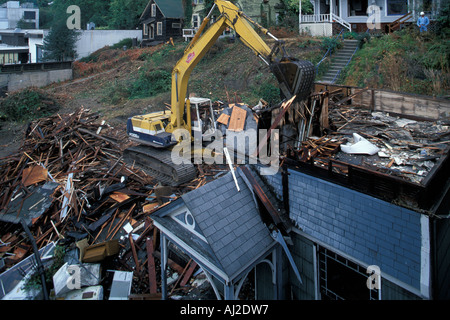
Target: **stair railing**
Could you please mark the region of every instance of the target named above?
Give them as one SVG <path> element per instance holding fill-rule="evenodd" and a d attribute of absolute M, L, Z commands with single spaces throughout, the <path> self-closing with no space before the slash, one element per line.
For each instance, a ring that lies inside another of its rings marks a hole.
<path fill-rule="evenodd" d="M 389 33 L 393 32 L 398 27 L 402 24 L 404 23 L 411 18 L 412 18 L 412 12 L 408 12 L 408 13 L 404 15 L 398 19 L 389 24 L 388 25 L 388 29 Z"/>
<path fill-rule="evenodd" d="M 319 66 L 326 58 L 329 55 L 331 55 L 331 48 L 332 50 L 331 46 L 327 51 L 323 57 L 316 65 L 316 74 L 317 74 Z M 334 38 L 337 39 L 339 39 L 340 36 L 344 37 L 343 32 L 346 29 L 342 28 L 338 35 Z"/>
<path fill-rule="evenodd" d="M 336 79 L 338 79 L 339 76 L 342 70 L 346 68 L 359 48 L 359 46 L 357 46 L 352 54 L 344 67 L 339 70 L 335 76 L 332 81 L 332 83 L 335 83 Z"/>

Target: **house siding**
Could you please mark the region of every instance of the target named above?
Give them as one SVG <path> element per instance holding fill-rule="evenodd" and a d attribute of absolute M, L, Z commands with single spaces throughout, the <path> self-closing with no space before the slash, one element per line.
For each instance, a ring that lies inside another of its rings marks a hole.
<path fill-rule="evenodd" d="M 429 283 L 420 275 L 427 274 L 427 270 L 421 268 L 429 268 L 427 250 L 422 250 L 423 244 L 422 234 L 423 218 L 420 213 L 403 208 L 370 196 L 294 170 L 289 170 L 289 204 L 290 218 L 305 234 L 366 265 L 376 265 L 380 268 L 382 275 L 419 295 L 422 282 Z M 272 186 L 278 197 L 282 198 L 281 174 L 265 177 L 267 183 Z"/>
<path fill-rule="evenodd" d="M 160 8 L 156 5 L 156 16 L 154 17 L 151 16 L 151 8 L 146 16 L 142 19 L 143 24 L 148 24 L 148 33 L 147 35 L 142 31 L 144 41 L 167 41 L 170 37 L 174 38 L 182 36 L 182 28 L 172 28 L 172 23 L 179 23 L 183 26 L 183 19 L 173 18 L 166 18 Z M 158 35 L 157 31 L 157 27 L 158 23 L 162 23 L 162 34 Z M 152 39 L 151 35 L 151 25 L 154 29 L 153 35 L 155 36 Z M 151 5 L 155 2 L 151 1 Z M 144 30 L 144 27 L 141 28 Z"/>

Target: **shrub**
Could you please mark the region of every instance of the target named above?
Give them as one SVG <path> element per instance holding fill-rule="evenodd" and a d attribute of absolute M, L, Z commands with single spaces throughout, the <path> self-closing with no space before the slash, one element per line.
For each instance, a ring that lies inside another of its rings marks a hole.
<path fill-rule="evenodd" d="M 13 93 L 6 98 L 0 99 L 0 114 L 2 118 L 8 121 L 15 121 L 20 122 L 34 119 L 50 115 L 59 109 L 57 102 L 50 97 L 44 92 L 35 88 L 27 88 L 27 89 Z"/>
<path fill-rule="evenodd" d="M 340 41 L 338 39 L 334 38 L 327 38 L 329 37 L 322 39 L 321 48 L 325 51 L 331 50 L 330 51 L 330 53 L 332 53 L 337 49 L 339 49 L 342 45 Z"/>
<path fill-rule="evenodd" d="M 254 90 L 256 95 L 257 95 L 261 98 L 266 101 L 270 104 L 274 104 L 280 102 L 281 98 L 280 95 L 280 91 L 278 87 L 271 82 L 265 82 L 262 84 Z"/>
<path fill-rule="evenodd" d="M 111 46 L 112 49 L 122 49 L 125 45 L 128 48 L 132 48 L 132 39 L 130 38 L 126 38 Z"/>
<path fill-rule="evenodd" d="M 157 95 L 157 94 L 165 92 L 170 91 L 171 85 L 171 73 L 167 71 L 162 69 L 156 70 L 148 70 L 140 72 L 139 77 L 132 85 L 130 89 L 130 98 L 144 98 Z"/>

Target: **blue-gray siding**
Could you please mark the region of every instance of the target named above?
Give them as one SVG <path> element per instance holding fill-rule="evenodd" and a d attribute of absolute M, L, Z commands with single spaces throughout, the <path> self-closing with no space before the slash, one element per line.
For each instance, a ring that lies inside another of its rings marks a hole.
<path fill-rule="evenodd" d="M 383 273 L 387 274 L 415 288 L 420 289 L 421 245 L 421 234 L 420 213 L 412 211 L 370 196 L 300 172 L 289 170 L 289 191 L 290 217 L 305 233 L 330 246 L 368 265 L 378 265 Z M 281 174 L 266 177 L 266 181 L 272 186 L 280 198 L 282 197 Z"/>

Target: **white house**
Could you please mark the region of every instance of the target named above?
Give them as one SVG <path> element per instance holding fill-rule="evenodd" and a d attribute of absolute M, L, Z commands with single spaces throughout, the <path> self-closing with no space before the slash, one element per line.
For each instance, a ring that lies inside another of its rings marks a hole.
<path fill-rule="evenodd" d="M 310 0 L 314 7 L 314 14 L 308 15 L 300 15 L 299 19 L 300 23 L 300 32 L 305 32 L 315 36 L 331 36 L 333 33 L 333 25 L 338 27 L 338 30 L 344 28 L 344 31 L 364 32 L 373 28 L 387 31 L 387 26 L 392 23 L 400 19 L 407 22 L 415 21 L 419 15 L 419 12 L 424 11 L 430 19 L 435 18 L 439 11 L 441 4 L 444 0 Z"/>
<path fill-rule="evenodd" d="M 39 9 L 32 3 L 22 3 L 21 5 L 19 1 L 9 1 L 0 6 L 0 29 L 13 29 L 17 27 L 17 23 L 21 20 L 30 24 L 34 26 L 35 30 L 39 28 Z"/>

